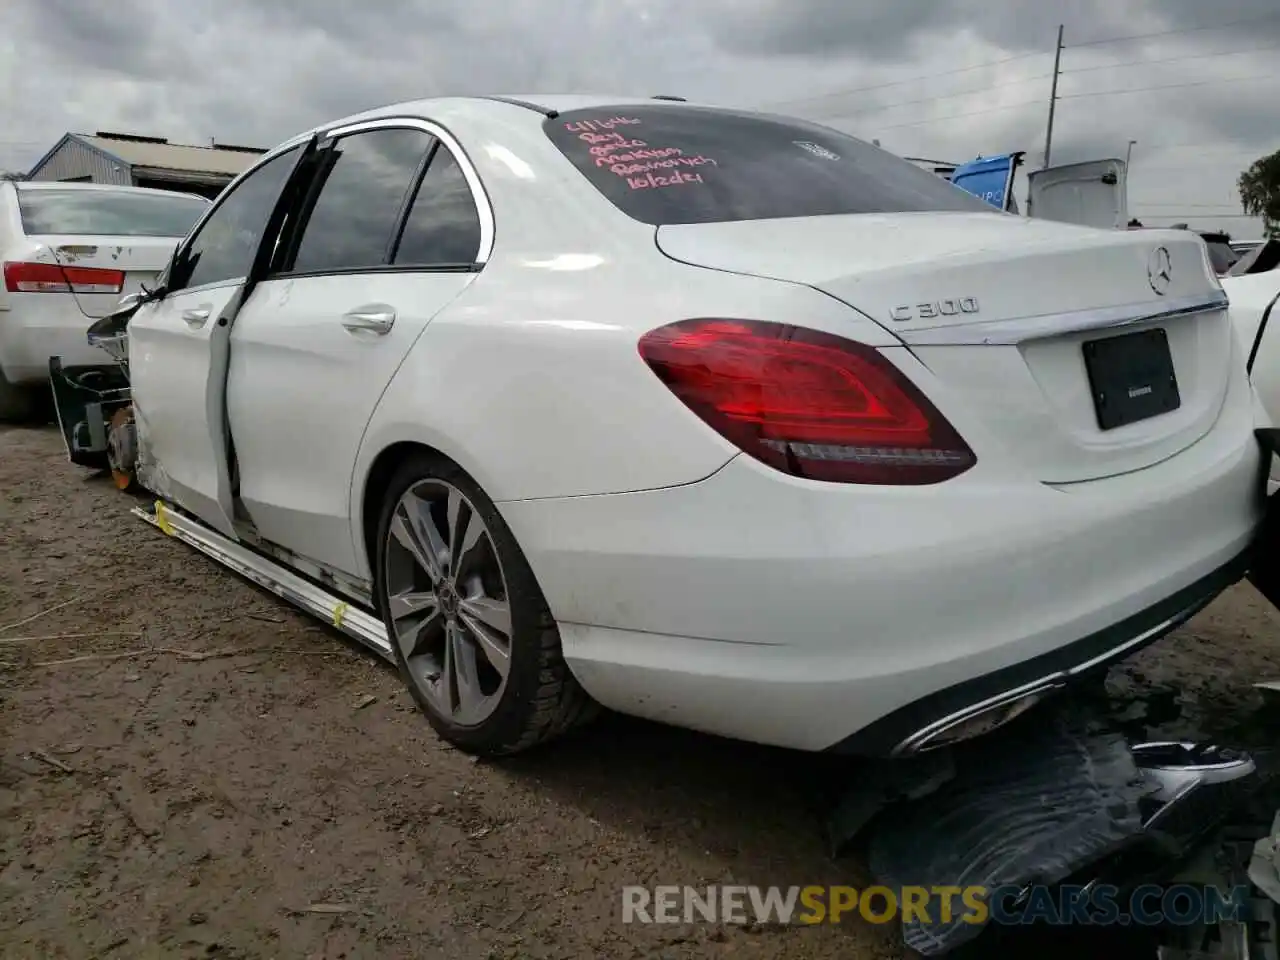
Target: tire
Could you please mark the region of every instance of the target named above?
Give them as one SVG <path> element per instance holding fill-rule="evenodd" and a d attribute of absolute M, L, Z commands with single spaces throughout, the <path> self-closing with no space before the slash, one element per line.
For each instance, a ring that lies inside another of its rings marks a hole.
<path fill-rule="evenodd" d="M 464 471 L 447 459 L 424 452 L 410 456 L 393 474 L 384 496 L 374 543 L 377 600 L 403 681 L 439 736 L 465 752 L 486 757 L 516 754 L 549 741 L 593 717 L 597 708 L 577 683 L 563 659 L 558 630 L 527 561 L 492 501 Z M 461 527 L 463 550 L 455 550 L 450 531 Z M 507 628 L 505 663 L 501 655 L 503 628 Z M 427 572 L 435 556 L 435 577 Z"/>
<path fill-rule="evenodd" d="M 39 407 L 37 390 L 11 384 L 0 370 L 0 422 L 17 423 L 28 423 L 35 418 Z"/>

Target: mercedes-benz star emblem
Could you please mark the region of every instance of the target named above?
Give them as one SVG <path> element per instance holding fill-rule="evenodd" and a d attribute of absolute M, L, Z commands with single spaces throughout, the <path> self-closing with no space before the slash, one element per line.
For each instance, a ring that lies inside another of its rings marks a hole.
<path fill-rule="evenodd" d="M 1159 295 L 1165 295 L 1171 284 L 1171 257 L 1167 248 L 1162 245 L 1153 250 L 1149 258 L 1147 267 L 1149 284 L 1155 293 Z"/>

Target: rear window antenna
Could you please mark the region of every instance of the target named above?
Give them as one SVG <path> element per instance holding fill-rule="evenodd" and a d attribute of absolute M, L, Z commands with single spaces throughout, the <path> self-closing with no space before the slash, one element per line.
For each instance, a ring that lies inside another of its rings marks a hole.
<path fill-rule="evenodd" d="M 659 100 L 681 102 L 687 102 L 686 98 L 680 96 L 670 95 L 654 95 L 651 99 Z"/>

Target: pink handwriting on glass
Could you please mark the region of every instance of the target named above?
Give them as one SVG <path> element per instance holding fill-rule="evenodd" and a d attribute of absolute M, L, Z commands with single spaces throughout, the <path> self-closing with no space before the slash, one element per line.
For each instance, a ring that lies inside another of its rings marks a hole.
<path fill-rule="evenodd" d="M 624 117 L 615 117 L 599 120 L 586 120 L 565 123 L 565 129 L 570 132 L 579 133 L 587 133 L 599 131 L 609 131 L 618 126 L 636 125 L 642 123 L 639 119 Z"/>
<path fill-rule="evenodd" d="M 597 158 L 608 157 L 622 150 L 645 148 L 648 144 L 645 140 L 629 139 L 619 133 L 587 133 L 579 134 L 579 139 L 592 145 L 589 150 L 591 155 Z"/>
<path fill-rule="evenodd" d="M 702 175 L 677 171 L 668 176 L 658 176 L 651 172 L 639 177 L 627 177 L 628 186 L 633 190 L 665 187 L 704 182 Z"/>
<path fill-rule="evenodd" d="M 619 126 L 636 125 L 641 122 L 635 118 L 615 117 L 608 119 L 579 121 L 565 124 L 566 131 L 578 133 L 578 139 L 590 145 L 589 151 L 597 168 L 607 167 L 617 175 L 625 178 L 632 190 L 705 182 L 700 174 L 684 172 L 674 169 L 682 166 L 693 167 L 718 164 L 717 160 L 703 156 L 685 156 L 683 150 L 673 147 L 650 148 L 647 141 L 629 138 L 613 128 Z M 654 170 L 673 170 L 669 175 L 655 175 Z"/>

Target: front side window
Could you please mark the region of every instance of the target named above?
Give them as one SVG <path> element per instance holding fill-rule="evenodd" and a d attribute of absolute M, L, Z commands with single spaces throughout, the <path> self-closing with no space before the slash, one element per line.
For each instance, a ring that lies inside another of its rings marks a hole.
<path fill-rule="evenodd" d="M 185 278 L 174 277 L 180 287 L 192 287 L 245 277 L 251 268 L 269 218 L 302 150 L 300 145 L 274 158 L 250 174 L 224 197 L 184 251 L 182 267 Z"/>
<path fill-rule="evenodd" d="M 209 202 L 201 198 L 170 194 L 98 189 L 42 189 L 18 188 L 18 200 L 24 231 L 28 235 L 63 235 L 183 238 L 209 206 Z"/>
<path fill-rule="evenodd" d="M 413 200 L 393 261 L 396 265 L 438 266 L 472 264 L 478 253 L 481 236 L 480 219 L 471 189 L 456 159 L 447 147 L 442 144 L 437 147 Z"/>
<path fill-rule="evenodd" d="M 388 128 L 353 134 L 338 140 L 324 159 L 319 192 L 303 227 L 290 273 L 310 273 L 378 267 L 386 264 L 387 256 L 407 193 L 434 138 L 418 129 Z"/>
<path fill-rule="evenodd" d="M 852 136 L 804 121 L 699 107 L 641 104 L 570 111 L 545 121 L 544 131 L 571 163 L 624 214 L 651 225 L 700 223 L 843 214 L 950 211 L 991 213 L 990 205 L 913 164 Z"/>

